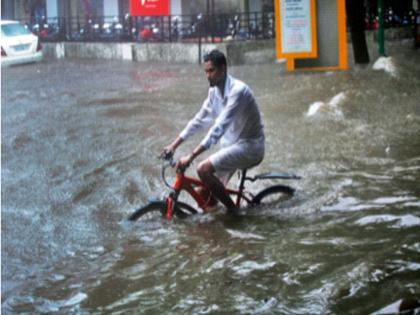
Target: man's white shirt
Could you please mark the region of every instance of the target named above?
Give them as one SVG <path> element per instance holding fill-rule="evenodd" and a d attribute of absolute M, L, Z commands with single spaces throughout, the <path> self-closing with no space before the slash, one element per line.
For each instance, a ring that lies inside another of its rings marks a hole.
<path fill-rule="evenodd" d="M 224 90 L 224 98 L 217 87 L 210 87 L 208 95 L 201 108 L 192 120 L 191 119 L 179 136 L 184 140 L 198 131 L 204 129 L 211 127 L 201 143 L 206 149 L 212 146 L 220 140 L 221 146 L 225 147 L 235 143 L 240 140 L 260 141 L 264 141 L 264 135 L 260 112 L 252 91 L 246 84 L 239 80 L 227 74 Z"/>

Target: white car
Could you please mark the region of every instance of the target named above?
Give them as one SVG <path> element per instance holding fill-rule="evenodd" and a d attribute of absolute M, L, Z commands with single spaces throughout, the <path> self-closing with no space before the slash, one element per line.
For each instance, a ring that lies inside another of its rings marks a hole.
<path fill-rule="evenodd" d="M 43 56 L 41 45 L 37 36 L 33 35 L 25 26 L 16 21 L 9 21 L 1 20 L 1 66 L 5 66 L 26 63 L 37 62 L 42 60 Z"/>

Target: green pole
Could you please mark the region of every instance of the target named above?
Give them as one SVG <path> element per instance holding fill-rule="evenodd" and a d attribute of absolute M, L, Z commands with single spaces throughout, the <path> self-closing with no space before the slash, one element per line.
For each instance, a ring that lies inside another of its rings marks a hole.
<path fill-rule="evenodd" d="M 385 56 L 385 48 L 384 25 L 384 0 L 378 0 L 378 17 L 379 21 L 378 32 L 378 37 L 379 53 L 381 56 Z"/>

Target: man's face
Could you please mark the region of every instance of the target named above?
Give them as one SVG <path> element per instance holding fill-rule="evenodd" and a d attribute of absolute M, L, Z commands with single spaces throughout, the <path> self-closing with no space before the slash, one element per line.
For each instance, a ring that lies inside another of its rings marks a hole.
<path fill-rule="evenodd" d="M 223 66 L 219 68 L 215 67 L 212 61 L 206 61 L 204 65 L 204 69 L 207 79 L 208 80 L 211 87 L 217 86 L 219 84 L 223 82 L 226 72 L 226 68 L 227 67 Z"/>

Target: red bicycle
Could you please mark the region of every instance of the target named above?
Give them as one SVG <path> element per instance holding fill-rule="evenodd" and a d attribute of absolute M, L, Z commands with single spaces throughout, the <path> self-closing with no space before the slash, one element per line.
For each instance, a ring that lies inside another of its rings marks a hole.
<path fill-rule="evenodd" d="M 204 184 L 198 179 L 186 176 L 183 170 L 177 170 L 176 177 L 173 185 L 169 184 L 166 178 L 165 172 L 168 167 L 175 167 L 175 162 L 172 156 L 163 157 L 164 162 L 162 166 L 162 178 L 165 184 L 170 190 L 168 196 L 160 200 L 153 200 L 144 206 L 136 210 L 130 215 L 129 220 L 132 221 L 138 220 L 148 214 L 152 213 L 165 216 L 169 221 L 174 216 L 184 218 L 190 215 L 199 213 L 199 211 L 187 203 L 180 201 L 179 197 L 182 191 L 186 191 L 205 213 L 209 205 L 209 201 L 204 199 L 204 197 L 196 191 L 197 186 L 204 188 Z M 300 179 L 299 176 L 283 172 L 274 172 L 264 173 L 251 177 L 247 177 L 247 168 L 241 171 L 238 189 L 225 188 L 227 193 L 232 197 L 238 208 L 245 206 L 255 206 L 263 204 L 271 204 L 276 203 L 290 199 L 296 190 L 286 185 L 273 185 L 263 189 L 257 193 L 253 194 L 245 189 L 245 183 L 249 181 L 252 182 L 263 180 L 284 179 L 282 180 Z"/>

